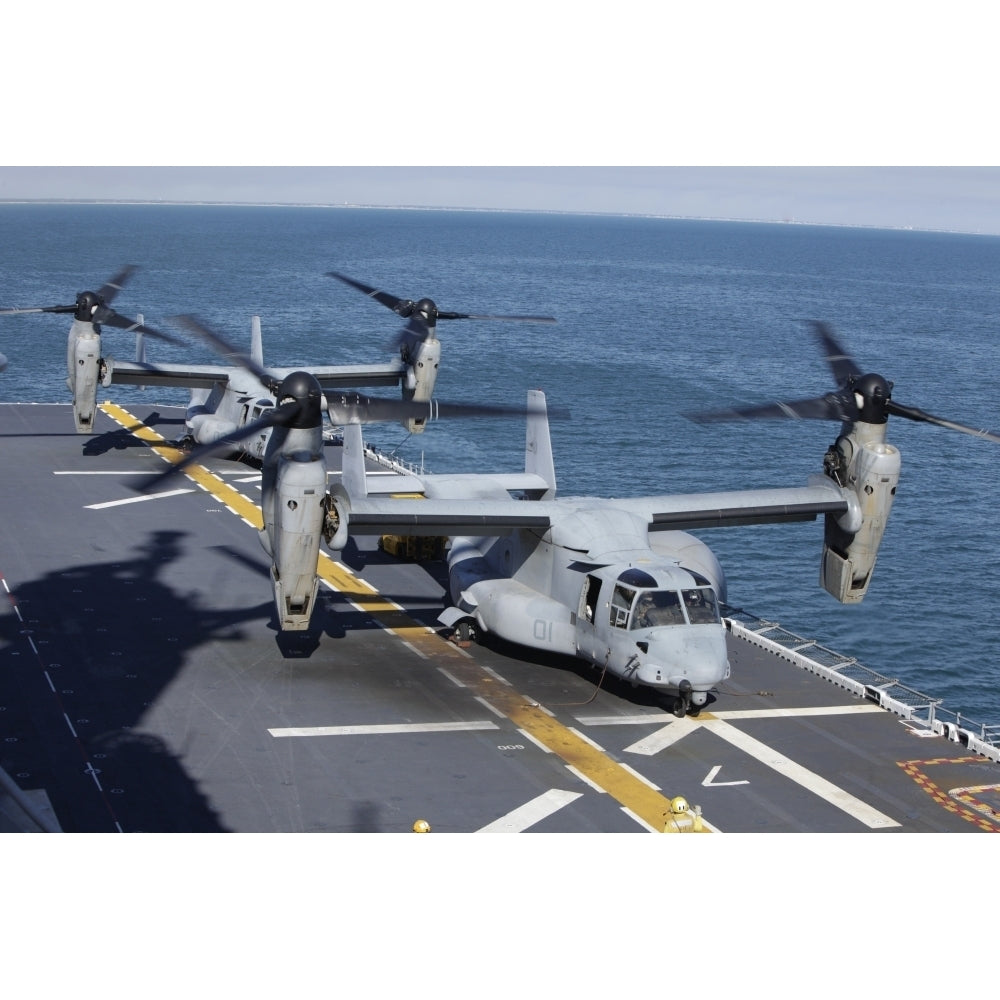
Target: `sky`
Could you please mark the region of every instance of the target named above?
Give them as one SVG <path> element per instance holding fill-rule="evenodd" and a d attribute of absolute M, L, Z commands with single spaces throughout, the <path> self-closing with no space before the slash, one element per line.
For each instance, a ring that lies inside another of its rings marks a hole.
<path fill-rule="evenodd" d="M 496 167 L 490 166 L 252 167 L 242 166 L 190 167 L 0 166 L 0 199 L 103 199 L 376 205 L 637 214 L 951 230 L 1000 234 L 1000 167 L 685 167 L 667 166 L 609 167 L 571 166 Z"/>
<path fill-rule="evenodd" d="M 789 0 L 721 1 L 701 5 L 635 0 L 573 8 L 544 0 L 509 0 L 501 7 L 442 0 L 373 0 L 367 5 L 325 5 L 287 0 L 278 8 L 248 0 L 234 16 L 229 6 L 173 0 L 168 17 L 118 0 L 93 0 L 83 7 L 18 6 L 4 15 L 8 39 L 44 38 L 44 47 L 11 43 L 0 62 L 4 118 L 0 198 L 103 198 L 395 205 L 643 214 L 939 229 L 1000 234 L 1000 141 L 993 126 L 993 38 L 979 0 L 953 0 L 946 8 L 887 0 L 848 0 L 812 8 Z"/>

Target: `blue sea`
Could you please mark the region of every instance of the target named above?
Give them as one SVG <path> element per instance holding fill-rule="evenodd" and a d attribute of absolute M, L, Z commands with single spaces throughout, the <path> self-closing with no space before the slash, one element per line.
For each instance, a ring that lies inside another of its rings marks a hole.
<path fill-rule="evenodd" d="M 572 417 L 552 426 L 560 493 L 619 496 L 806 484 L 837 434 L 837 425 L 806 420 L 696 426 L 681 415 L 685 411 L 819 395 L 834 387 L 806 321 L 829 322 L 862 367 L 892 379 L 896 401 L 978 427 L 1000 429 L 996 374 L 1000 366 L 1000 236 L 608 216 L 305 207 L 0 204 L 0 307 L 69 304 L 79 290 L 95 289 L 126 263 L 142 268 L 113 305 L 166 330 L 170 315 L 193 312 L 237 344 L 248 345 L 251 316 L 262 319 L 266 361 L 276 365 L 360 363 L 389 358 L 398 317 L 323 273 L 336 270 L 405 298 L 432 297 L 443 311 L 555 315 L 556 325 L 458 321 L 438 325 L 444 351 L 436 395 L 446 400 L 520 403 L 528 388 L 540 388 Z M 860 606 L 842 607 L 818 587 L 822 522 L 702 531 L 719 556 L 729 578 L 729 602 L 837 650 L 932 696 L 971 723 L 1000 723 L 1000 666 L 994 658 L 992 608 L 1000 602 L 1000 544 L 990 522 L 999 447 L 964 434 L 893 418 L 888 437 L 903 453 L 902 479 L 869 594 Z M 523 464 L 523 430 L 519 422 L 440 422 L 409 438 L 398 424 L 371 430 L 373 443 L 433 472 L 517 470 Z M 0 380 L 0 401 L 64 401 L 66 315 L 0 316 L 0 349 L 10 361 Z M 120 402 L 184 403 L 186 396 L 113 385 L 106 394 Z M 182 349 L 153 342 L 149 360 L 214 360 L 200 344 Z M 126 333 L 105 329 L 105 353 L 129 359 L 135 349 Z"/>

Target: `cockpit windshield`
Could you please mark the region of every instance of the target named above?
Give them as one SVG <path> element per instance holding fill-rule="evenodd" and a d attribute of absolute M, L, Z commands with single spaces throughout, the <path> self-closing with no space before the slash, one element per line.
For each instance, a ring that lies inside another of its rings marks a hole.
<path fill-rule="evenodd" d="M 673 591 L 645 591 L 639 594 L 631 621 L 631 629 L 641 629 L 663 626 L 690 624 L 717 623 L 721 621 L 714 592 L 711 587 L 686 590 L 680 593 Z"/>
<path fill-rule="evenodd" d="M 714 591 L 710 587 L 687 590 L 683 591 L 683 596 L 688 619 L 691 624 L 720 623 L 721 619 Z"/>

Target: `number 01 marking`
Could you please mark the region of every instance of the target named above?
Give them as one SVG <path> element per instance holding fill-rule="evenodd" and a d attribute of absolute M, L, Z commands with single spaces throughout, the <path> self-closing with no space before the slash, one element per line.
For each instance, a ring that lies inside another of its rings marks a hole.
<path fill-rule="evenodd" d="M 537 640 L 552 643 L 552 634 L 553 624 L 551 620 L 535 619 L 533 629 L 534 638 Z"/>

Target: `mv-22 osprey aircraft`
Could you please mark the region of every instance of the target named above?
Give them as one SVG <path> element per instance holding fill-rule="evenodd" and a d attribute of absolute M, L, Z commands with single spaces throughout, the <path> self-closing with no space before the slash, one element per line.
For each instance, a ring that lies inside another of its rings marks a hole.
<path fill-rule="evenodd" d="M 199 445 L 219 440 L 260 419 L 266 409 L 275 405 L 269 385 L 260 381 L 254 369 L 264 369 L 260 317 L 251 318 L 250 364 L 226 365 L 147 363 L 145 356 L 145 335 L 175 344 L 183 342 L 144 324 L 142 318 L 131 319 L 111 309 L 112 302 L 138 268 L 129 264 L 97 290 L 78 293 L 73 304 L 0 310 L 0 315 L 49 312 L 74 314 L 67 345 L 67 384 L 72 395 L 74 420 L 78 433 L 93 433 L 97 387 L 118 384 L 186 388 L 191 392 L 186 419 L 189 440 Z M 341 390 L 365 386 L 401 386 L 403 400 L 424 403 L 432 398 L 441 358 L 441 344 L 435 332 L 439 320 L 462 319 L 554 323 L 550 316 L 492 315 L 441 311 L 429 297 L 416 301 L 400 298 L 333 271 L 327 275 L 348 284 L 408 321 L 393 343 L 399 354 L 394 361 L 359 365 L 316 365 L 308 368 L 323 390 Z M 125 361 L 102 355 L 102 326 L 118 328 L 137 335 L 136 361 Z M 242 450 L 254 458 L 262 459 L 269 437 L 266 426 L 264 432 L 242 442 Z M 418 415 L 399 419 L 412 434 L 425 429 L 427 417 Z M 270 368 L 268 378 L 281 378 L 293 372 L 292 368 Z M 217 337 L 216 350 L 224 347 Z"/>
<path fill-rule="evenodd" d="M 432 397 L 441 352 L 434 333 L 437 318 L 500 319 L 550 323 L 553 317 L 440 313 L 431 300 L 405 301 L 337 274 L 331 274 L 372 296 L 409 321 L 399 338 L 400 358 L 396 364 L 357 366 L 318 366 L 305 370 L 263 367 L 259 320 L 253 320 L 251 353 L 245 356 L 193 316 L 176 317 L 178 324 L 221 355 L 237 361 L 235 366 L 132 363 L 101 357 L 101 323 L 176 343 L 184 343 L 113 311 L 109 304 L 135 269 L 129 266 L 95 292 L 79 293 L 74 305 L 2 310 L 0 314 L 73 311 L 74 317 L 68 340 L 68 385 L 73 394 L 74 417 L 79 432 L 92 433 L 98 382 L 183 387 L 192 390 L 186 425 L 196 446 L 181 462 L 143 484 L 146 491 L 161 479 L 223 449 L 240 450 L 261 461 L 263 528 L 259 537 L 271 560 L 271 574 L 279 624 L 281 630 L 305 630 L 309 625 L 318 588 L 317 563 L 321 538 L 332 536 L 323 435 L 324 415 L 335 425 L 399 420 L 412 431 L 421 431 L 429 420 L 450 417 L 521 415 L 517 408 L 440 403 Z M 345 391 L 344 387 L 361 384 L 398 384 L 403 385 L 403 399 L 385 401 Z"/>
<path fill-rule="evenodd" d="M 524 472 L 510 475 L 430 475 L 422 477 L 425 500 L 379 498 L 366 493 L 360 426 L 345 428 L 343 479 L 330 496 L 336 548 L 351 534 L 447 535 L 452 538 L 448 561 L 451 604 L 439 619 L 465 636 L 474 631 L 546 651 L 577 656 L 624 680 L 659 691 L 679 718 L 706 705 L 712 688 L 729 676 L 725 628 L 718 605 L 726 600 L 725 574 L 709 546 L 688 532 L 700 528 L 825 519 L 820 584 L 841 603 L 859 603 L 867 592 L 899 477 L 901 453 L 885 439 L 889 415 L 936 424 L 1000 443 L 1000 437 L 899 404 L 891 398 L 892 384 L 877 374 L 864 374 L 823 323 L 814 326 L 838 388 L 818 398 L 688 416 L 702 422 L 770 417 L 840 420 L 841 432 L 824 457 L 822 474 L 813 475 L 804 487 L 616 499 L 558 498 L 543 394 L 530 392 Z"/>

